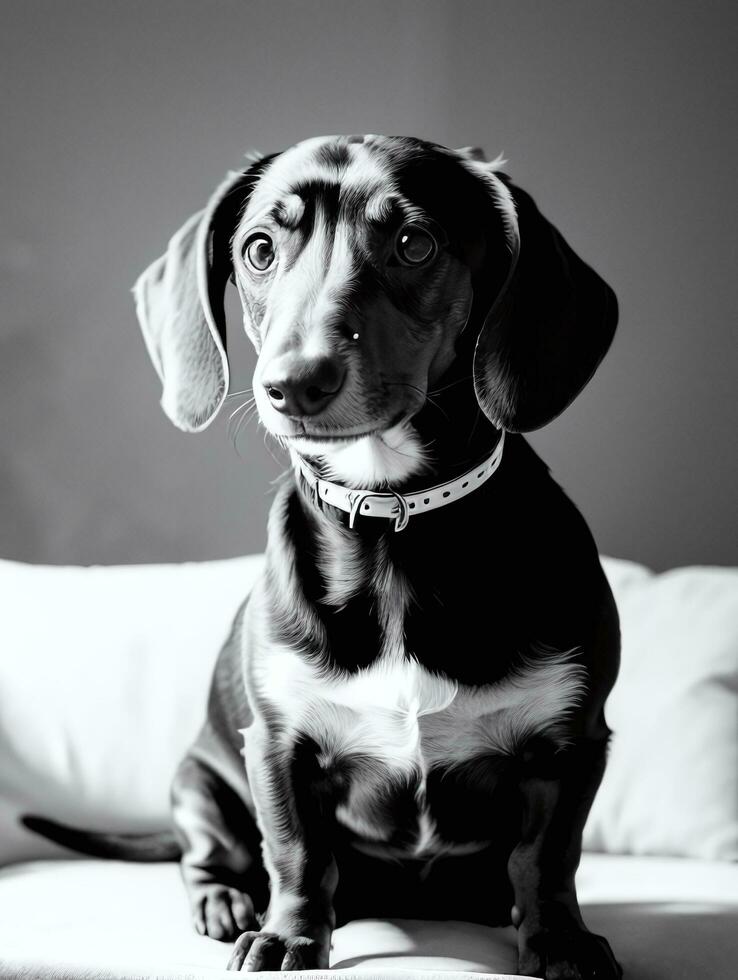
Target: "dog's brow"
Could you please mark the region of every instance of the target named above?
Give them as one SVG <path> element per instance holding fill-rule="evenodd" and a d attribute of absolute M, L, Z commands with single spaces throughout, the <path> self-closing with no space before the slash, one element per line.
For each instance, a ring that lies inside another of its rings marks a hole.
<path fill-rule="evenodd" d="M 293 193 L 288 195 L 282 200 L 277 202 L 270 211 L 270 215 L 276 223 L 289 230 L 297 230 L 305 212 L 305 200 L 298 194 Z"/>
<path fill-rule="evenodd" d="M 424 211 L 401 195 L 395 192 L 378 191 L 368 201 L 365 208 L 365 217 L 369 224 L 383 226 L 388 224 L 399 215 L 403 220 L 421 223 L 428 219 Z"/>
<path fill-rule="evenodd" d="M 372 196 L 367 202 L 365 210 L 366 219 L 373 224 L 382 224 L 389 220 L 398 208 L 399 204 L 397 195 L 380 191 Z"/>

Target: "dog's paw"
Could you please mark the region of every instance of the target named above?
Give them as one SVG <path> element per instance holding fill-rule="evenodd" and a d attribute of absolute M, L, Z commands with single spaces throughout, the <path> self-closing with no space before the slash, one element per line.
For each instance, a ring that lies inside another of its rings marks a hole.
<path fill-rule="evenodd" d="M 193 922 L 198 933 L 223 942 L 232 942 L 245 931 L 258 927 L 253 904 L 248 895 L 236 889 L 217 884 L 209 884 L 201 887 L 193 897 L 192 904 Z"/>
<path fill-rule="evenodd" d="M 521 974 L 552 980 L 621 980 L 623 972 L 605 938 L 582 929 L 550 930 L 530 938 L 520 948 L 518 969 Z"/>
<path fill-rule="evenodd" d="M 286 936 L 273 932 L 247 931 L 238 938 L 227 966 L 228 971 L 243 971 L 247 972 L 322 969 L 328 969 L 327 945 L 313 938 L 302 936 Z"/>

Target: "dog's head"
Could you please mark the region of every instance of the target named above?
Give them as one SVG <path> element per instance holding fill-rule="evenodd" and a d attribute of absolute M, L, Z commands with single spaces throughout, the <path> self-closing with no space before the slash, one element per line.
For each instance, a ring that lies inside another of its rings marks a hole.
<path fill-rule="evenodd" d="M 472 386 L 485 416 L 497 427 L 521 432 L 540 427 L 562 411 L 586 384 L 609 346 L 617 320 L 615 295 L 596 273 L 580 260 L 530 199 L 475 150 L 455 151 L 415 139 L 370 136 L 317 138 L 256 162 L 245 172 L 230 175 L 203 211 L 191 218 L 171 240 L 167 252 L 141 276 L 135 287 L 138 313 L 149 351 L 163 384 L 162 407 L 176 425 L 188 432 L 206 428 L 220 409 L 229 387 L 223 295 L 229 277 L 236 283 L 243 307 L 245 328 L 259 354 L 253 388 L 260 417 L 267 430 L 295 452 L 328 461 L 334 473 L 364 484 L 400 481 L 424 466 L 424 448 L 414 423 L 431 392 L 453 371 Z"/>

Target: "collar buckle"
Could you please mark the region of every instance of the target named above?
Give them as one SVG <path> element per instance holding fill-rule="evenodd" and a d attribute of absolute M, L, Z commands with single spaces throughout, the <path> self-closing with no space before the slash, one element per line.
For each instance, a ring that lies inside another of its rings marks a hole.
<path fill-rule="evenodd" d="M 405 497 L 400 493 L 390 489 L 389 492 L 396 498 L 398 506 L 398 515 L 395 520 L 394 532 L 400 532 L 406 528 L 410 519 L 410 513 L 408 503 Z"/>

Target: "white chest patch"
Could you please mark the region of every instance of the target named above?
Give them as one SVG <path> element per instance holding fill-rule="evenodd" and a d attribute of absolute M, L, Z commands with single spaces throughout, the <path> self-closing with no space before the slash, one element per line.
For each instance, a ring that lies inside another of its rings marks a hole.
<path fill-rule="evenodd" d="M 386 796 L 392 782 L 415 785 L 418 804 L 418 836 L 413 854 L 438 853 L 440 842 L 434 839 L 433 820 L 425 805 L 425 780 L 431 769 L 448 770 L 484 756 L 512 754 L 530 737 L 544 732 L 563 745 L 566 741 L 566 720 L 585 692 L 585 668 L 572 662 L 573 651 L 561 652 L 541 647 L 513 673 L 498 682 L 480 687 L 463 685 L 430 672 L 415 661 L 396 655 L 385 655 L 372 666 L 347 677 L 321 671 L 288 650 L 271 650 L 255 678 L 260 690 L 285 721 L 287 738 L 310 737 L 319 747 L 323 765 L 349 763 L 355 778 L 351 801 L 337 816 L 367 839 L 383 840 L 383 833 L 371 815 L 378 797 Z"/>
<path fill-rule="evenodd" d="M 572 662 L 572 653 L 546 650 L 543 656 L 525 659 L 516 671 L 495 684 L 470 687 L 431 673 L 416 661 L 394 655 L 383 657 L 373 665 L 346 677 L 321 671 L 288 650 L 278 650 L 264 658 L 259 684 L 263 693 L 285 719 L 290 732 L 309 736 L 332 758 L 367 757 L 399 774 L 423 773 L 436 766 L 448 768 L 483 754 L 509 754 L 530 736 L 563 727 L 571 710 L 581 701 L 585 686 L 585 668 Z"/>

